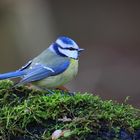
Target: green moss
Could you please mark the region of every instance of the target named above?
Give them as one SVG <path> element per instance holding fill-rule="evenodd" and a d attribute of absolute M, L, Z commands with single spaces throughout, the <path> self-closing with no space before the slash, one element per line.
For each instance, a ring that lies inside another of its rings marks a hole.
<path fill-rule="evenodd" d="M 1 106 L 0 115 L 0 139 L 6 139 L 12 136 L 27 136 L 33 138 L 37 138 L 47 140 L 51 139 L 51 136 L 54 131 L 58 129 L 65 130 L 70 130 L 71 134 L 66 137 L 61 137 L 61 139 L 83 139 L 87 136 L 92 133 L 98 133 L 102 127 L 104 127 L 110 130 L 114 130 L 116 134 L 118 133 L 121 128 L 123 128 L 130 133 L 133 133 L 135 130 L 140 128 L 140 110 L 135 108 L 130 105 L 125 104 L 119 104 L 110 100 L 108 101 L 103 101 L 100 97 L 92 95 L 88 93 L 78 93 L 74 96 L 70 96 L 66 93 L 62 93 L 59 91 L 53 91 L 57 93 L 51 96 L 45 91 L 37 91 L 24 86 L 19 87 L 15 88 L 12 88 L 13 84 L 10 80 L 6 80 L 4 81 L 0 81 L 0 108 Z M 70 118 L 69 121 L 62 121 L 62 118 L 65 117 Z M 33 132 L 38 131 L 39 132 Z"/>

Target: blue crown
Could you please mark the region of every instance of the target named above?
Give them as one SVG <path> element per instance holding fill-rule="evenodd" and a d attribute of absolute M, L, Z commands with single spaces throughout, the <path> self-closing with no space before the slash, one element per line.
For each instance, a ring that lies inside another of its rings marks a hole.
<path fill-rule="evenodd" d="M 74 44 L 74 41 L 68 37 L 62 36 L 57 39 L 60 39 L 63 43 L 67 44 L 72 45 Z"/>

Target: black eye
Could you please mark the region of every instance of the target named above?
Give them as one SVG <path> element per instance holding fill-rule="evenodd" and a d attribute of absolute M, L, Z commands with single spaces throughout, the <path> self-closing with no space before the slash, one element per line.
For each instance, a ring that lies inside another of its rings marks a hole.
<path fill-rule="evenodd" d="M 69 48 L 70 47 L 64 48 L 57 44 L 59 48 L 63 49 L 64 50 L 72 50 L 70 51 L 79 50 L 71 47 Z"/>
<path fill-rule="evenodd" d="M 72 48 L 63 48 L 60 46 L 58 47 L 64 50 L 68 50 L 73 51 L 77 50 L 77 49 L 70 47 Z"/>
<path fill-rule="evenodd" d="M 66 48 L 69 50 L 75 50 L 77 49 L 70 47 L 72 48 Z"/>

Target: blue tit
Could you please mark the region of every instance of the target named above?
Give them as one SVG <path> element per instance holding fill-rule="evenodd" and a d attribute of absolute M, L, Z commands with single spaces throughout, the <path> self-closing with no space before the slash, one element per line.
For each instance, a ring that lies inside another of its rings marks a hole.
<path fill-rule="evenodd" d="M 21 85 L 29 83 L 33 84 L 33 85 L 43 89 L 47 89 L 56 88 L 60 86 L 62 86 L 67 83 L 72 79 L 74 78 L 78 71 L 78 60 L 80 52 L 84 50 L 85 49 L 79 48 L 79 47 L 76 43 L 76 42 L 69 38 L 64 36 L 61 36 L 45 50 L 40 54 L 36 57 L 30 61 L 20 69 L 13 72 L 3 73 L 5 74 L 0 74 L 0 80 L 7 79 L 15 78 L 20 77 L 21 79 L 17 85 Z"/>

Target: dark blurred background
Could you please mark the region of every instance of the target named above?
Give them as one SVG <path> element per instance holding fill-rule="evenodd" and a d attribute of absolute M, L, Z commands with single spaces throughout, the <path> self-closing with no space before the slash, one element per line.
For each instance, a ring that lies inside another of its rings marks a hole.
<path fill-rule="evenodd" d="M 81 55 L 79 73 L 76 78 L 67 85 L 71 91 L 87 91 L 101 96 L 102 98 L 116 100 L 120 102 L 123 102 L 127 96 L 130 96 L 128 102 L 140 108 L 140 30 L 140 2 L 136 1 L 119 1 L 89 0 L 85 1 L 79 0 L 37 0 L 0 0 L 0 73 L 1 73 L 17 69 L 44 50 L 47 47 L 60 35 L 65 35 L 70 37 L 76 41 L 80 47 L 85 48 L 85 52 Z"/>

